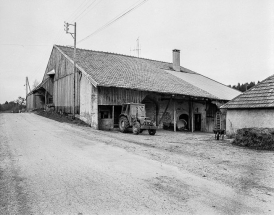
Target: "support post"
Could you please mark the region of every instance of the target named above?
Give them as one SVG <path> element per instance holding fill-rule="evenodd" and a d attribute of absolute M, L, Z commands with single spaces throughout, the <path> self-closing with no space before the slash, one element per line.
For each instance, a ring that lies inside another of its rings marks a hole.
<path fill-rule="evenodd" d="M 46 110 L 47 98 L 47 91 L 45 91 L 45 108 Z"/>
<path fill-rule="evenodd" d="M 27 98 L 28 90 L 27 86 L 28 87 L 27 85 L 28 81 L 28 77 L 26 77 L 26 85 L 25 83 L 26 87 L 26 108 L 28 111 L 28 99 Z"/>
<path fill-rule="evenodd" d="M 175 99 L 173 102 L 174 106 L 173 104 L 174 108 L 174 132 L 176 132 L 176 108 Z"/>
<path fill-rule="evenodd" d="M 172 97 L 170 97 L 170 100 L 169 100 L 167 105 L 162 115 L 161 119 L 160 119 L 158 124 L 160 125 L 165 114 L 167 110 L 172 99 Z"/>
<path fill-rule="evenodd" d="M 112 116 L 113 128 L 114 130 L 114 112 L 115 106 L 113 104 L 112 109 Z"/>
<path fill-rule="evenodd" d="M 73 78 L 74 84 L 73 82 L 74 87 L 73 102 L 74 102 L 73 107 L 73 118 L 75 118 L 76 108 L 76 103 L 75 105 L 76 101 L 75 102 L 76 98 L 76 95 L 75 97 L 76 91 L 76 79 L 75 81 L 76 77 L 76 21 L 74 24 L 74 63 L 73 61 L 74 65 L 74 71 Z"/>
<path fill-rule="evenodd" d="M 193 102 L 191 98 L 190 96 L 189 101 L 189 129 L 192 133 L 194 129 L 193 128 L 193 123 L 194 125 L 193 120 Z"/>
<path fill-rule="evenodd" d="M 191 122 L 192 120 L 191 125 L 191 132 L 194 132 L 194 120 L 193 107 L 193 100 L 191 100 Z"/>
<path fill-rule="evenodd" d="M 28 84 L 27 86 L 28 82 L 28 77 L 26 77 L 26 98 L 27 100 L 28 88 Z"/>

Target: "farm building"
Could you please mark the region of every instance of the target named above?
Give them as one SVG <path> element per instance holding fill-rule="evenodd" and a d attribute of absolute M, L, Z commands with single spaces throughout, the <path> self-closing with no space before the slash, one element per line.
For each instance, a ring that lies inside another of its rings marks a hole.
<path fill-rule="evenodd" d="M 269 128 L 274 128 L 274 74 L 263 81 L 259 83 L 247 91 L 233 99 L 221 107 L 222 109 L 226 109 L 227 115 L 227 119 L 226 126 L 227 134 L 234 134 L 238 128 L 239 129 L 248 127 Z"/>
<path fill-rule="evenodd" d="M 159 127 L 169 127 L 183 120 L 186 122 L 185 129 L 192 131 L 213 131 L 214 125 L 214 118 L 220 106 L 240 94 L 240 92 L 190 70 L 180 66 L 180 50 L 173 50 L 173 63 L 164 62 L 117 54 L 81 49 L 77 49 L 76 56 L 75 111 L 75 115 L 96 129 L 112 129 L 118 125 L 122 104 L 127 103 L 141 103 L 145 104 L 147 116 L 151 118 Z M 56 112 L 72 113 L 74 105 L 73 58 L 73 48 L 69 47 L 55 45 L 52 50 L 51 54 L 42 82 L 31 92 L 27 95 L 27 106 L 28 110 L 45 107 L 54 107 Z"/>

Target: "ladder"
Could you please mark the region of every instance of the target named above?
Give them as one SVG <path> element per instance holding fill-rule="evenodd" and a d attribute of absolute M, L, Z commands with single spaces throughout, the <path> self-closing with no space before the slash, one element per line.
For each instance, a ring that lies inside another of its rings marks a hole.
<path fill-rule="evenodd" d="M 213 131 L 215 135 L 215 139 L 219 140 L 219 137 L 221 136 L 223 140 L 224 138 L 225 130 L 223 129 L 222 122 L 222 116 L 221 112 L 217 111 L 219 112 L 216 112 L 215 121 L 215 127 Z"/>

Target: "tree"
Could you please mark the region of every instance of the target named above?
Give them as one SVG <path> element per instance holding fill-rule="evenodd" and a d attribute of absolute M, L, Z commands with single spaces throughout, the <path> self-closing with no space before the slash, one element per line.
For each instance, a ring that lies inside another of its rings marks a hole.
<path fill-rule="evenodd" d="M 20 106 L 22 106 L 26 104 L 26 99 L 20 96 L 19 96 L 17 100 L 15 100 L 15 104 L 16 103 Z"/>
<path fill-rule="evenodd" d="M 242 92 L 245 92 L 246 91 L 252 87 L 256 85 L 255 82 L 252 82 L 243 84 L 238 83 L 238 85 L 233 85 L 232 88 L 236 89 Z M 230 87 L 231 87 L 231 85 L 227 85 Z"/>
<path fill-rule="evenodd" d="M 36 78 L 35 81 L 34 81 L 32 86 L 33 88 L 31 89 L 35 89 L 39 84 L 39 82 Z"/>

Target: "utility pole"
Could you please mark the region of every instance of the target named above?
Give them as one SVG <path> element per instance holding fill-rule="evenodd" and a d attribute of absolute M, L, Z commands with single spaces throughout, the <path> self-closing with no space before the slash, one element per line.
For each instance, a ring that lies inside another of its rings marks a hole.
<path fill-rule="evenodd" d="M 76 89 L 75 91 L 76 81 L 75 78 L 76 80 L 75 74 L 76 76 L 76 22 L 73 24 L 68 24 L 70 23 L 64 22 L 64 29 L 68 35 L 68 33 L 73 37 L 74 41 L 74 57 L 73 62 L 74 66 L 73 77 L 73 118 L 75 118 L 75 114 L 76 110 L 75 112 L 76 107 L 75 102 L 76 98 L 75 100 L 76 95 L 75 97 Z M 69 31 L 69 26 L 71 26 L 69 25 L 74 26 L 74 33 L 70 32 Z"/>
<path fill-rule="evenodd" d="M 24 86 L 26 86 L 26 97 L 27 97 L 27 94 L 32 90 L 30 89 L 29 81 L 28 81 L 28 77 L 26 77 L 26 82 Z M 28 88 L 29 88 L 29 92 L 28 92 Z M 28 99 L 26 98 L 26 99 Z"/>
<path fill-rule="evenodd" d="M 29 84 L 28 77 L 26 77 L 26 82 L 24 86 L 26 86 L 26 108 L 27 106 L 27 101 L 28 89 L 29 87 L 29 93 L 31 90 Z"/>
<path fill-rule="evenodd" d="M 27 101 L 28 88 L 27 84 L 28 82 L 28 77 L 26 77 L 26 85 L 25 83 L 26 89 L 26 99 Z"/>

